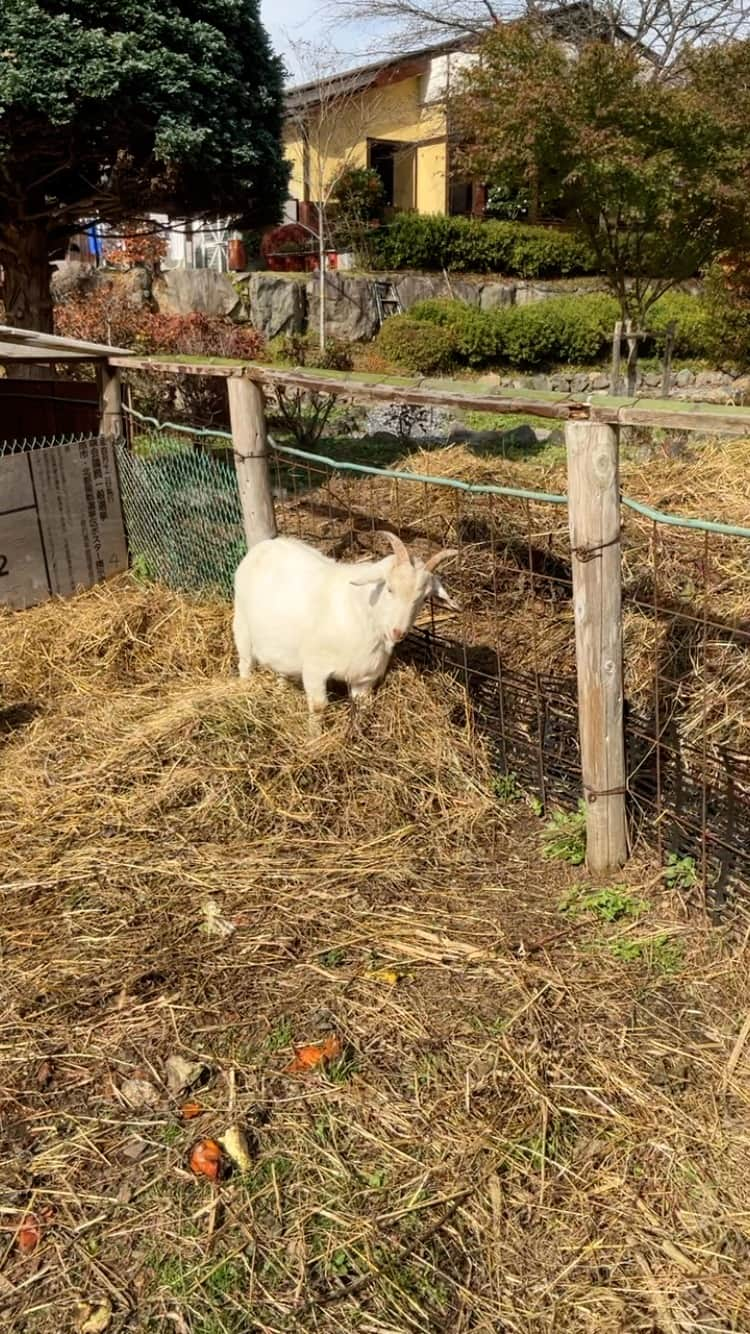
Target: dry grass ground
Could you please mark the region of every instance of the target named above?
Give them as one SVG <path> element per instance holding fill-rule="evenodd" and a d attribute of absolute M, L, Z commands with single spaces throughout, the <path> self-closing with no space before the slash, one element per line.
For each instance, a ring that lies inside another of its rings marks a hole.
<path fill-rule="evenodd" d="M 750 1072 L 748 948 L 741 929 L 711 929 L 655 867 L 636 861 L 619 886 L 588 885 L 579 867 L 542 859 L 542 824 L 491 768 L 459 687 L 446 677 L 395 669 L 373 707 L 355 722 L 345 704 L 334 705 L 324 738 L 308 742 L 303 701 L 293 688 L 259 677 L 247 688 L 231 678 L 227 610 L 121 580 L 72 601 L 0 618 L 0 806 L 2 970 L 0 974 L 0 1304 L 13 1334 L 103 1330 L 211 1334 L 275 1331 L 435 1331 L 536 1334 L 750 1330 Z M 198 1136 L 221 1137 L 231 1124 L 245 1127 L 252 1161 L 216 1186 L 189 1173 L 185 1154 Z M 285 1074 L 295 1045 L 336 1033 L 344 1050 L 325 1071 Z M 190 1064 L 196 1115 L 187 1122 L 167 1062 L 177 1054 Z"/>

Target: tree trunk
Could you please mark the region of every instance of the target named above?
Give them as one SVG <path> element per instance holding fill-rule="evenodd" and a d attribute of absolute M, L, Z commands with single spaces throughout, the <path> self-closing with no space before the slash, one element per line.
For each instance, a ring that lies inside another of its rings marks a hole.
<path fill-rule="evenodd" d="M 50 286 L 49 238 L 47 228 L 42 224 L 11 225 L 0 228 L 0 265 L 3 271 L 3 298 L 5 310 L 5 323 L 13 327 L 48 333 L 53 333 L 53 310 Z M 38 364 L 9 363 L 6 369 L 9 376 L 17 378 L 46 378 L 52 375 L 51 367 Z"/>
<path fill-rule="evenodd" d="M 318 249 L 319 271 L 319 327 L 318 332 L 320 353 L 325 351 L 326 332 L 326 312 L 325 308 L 326 294 L 325 247 L 325 238 L 322 203 L 320 205 L 318 219 Z"/>

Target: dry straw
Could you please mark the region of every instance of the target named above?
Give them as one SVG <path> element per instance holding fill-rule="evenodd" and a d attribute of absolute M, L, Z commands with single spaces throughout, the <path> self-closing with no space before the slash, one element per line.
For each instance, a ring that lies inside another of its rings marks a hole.
<path fill-rule="evenodd" d="M 748 973 L 745 949 L 689 920 L 681 901 L 664 893 L 652 868 L 576 915 L 578 870 L 541 860 L 539 826 L 522 801 L 503 805 L 460 686 L 447 677 L 398 668 L 361 718 L 336 701 L 323 739 L 309 742 L 301 693 L 262 675 L 242 686 L 230 675 L 229 612 L 122 579 L 70 601 L 0 618 L 0 677 L 2 681 L 0 1070 L 3 1128 L 0 1156 L 0 1295 L 9 1329 L 57 1334 L 112 1308 L 108 1328 L 218 1334 L 264 1331 L 467 1331 L 566 1334 L 747 1329 L 748 1280 Z M 216 1187 L 190 1177 L 185 1154 L 197 1136 L 221 1137 L 231 1123 L 247 1129 L 253 1169 Z M 327 1074 L 284 1075 L 294 1047 L 336 1032 L 346 1053 Z M 174 1053 L 205 1070 L 191 1096 L 203 1111 L 184 1125 L 166 1064 Z M 16 1240 L 28 1212 L 40 1219 L 41 1242 L 29 1256 Z"/>

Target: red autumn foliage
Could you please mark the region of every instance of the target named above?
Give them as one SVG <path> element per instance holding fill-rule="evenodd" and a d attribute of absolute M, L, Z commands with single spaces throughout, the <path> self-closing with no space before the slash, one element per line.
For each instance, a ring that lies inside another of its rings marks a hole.
<path fill-rule="evenodd" d="M 153 224 L 145 221 L 125 220 L 119 227 L 120 235 L 115 244 L 107 250 L 107 261 L 118 268 L 127 269 L 140 265 L 156 270 L 167 253 L 167 244 L 162 233 L 153 229 Z"/>

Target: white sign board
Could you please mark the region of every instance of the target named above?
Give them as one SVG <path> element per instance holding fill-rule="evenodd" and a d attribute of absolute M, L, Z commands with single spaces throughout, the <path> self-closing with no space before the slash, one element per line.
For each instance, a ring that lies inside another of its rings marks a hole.
<path fill-rule="evenodd" d="M 113 443 L 90 441 L 46 447 L 0 458 L 0 603 L 18 609 L 35 605 L 53 595 L 65 596 L 128 568 L 127 546 Z"/>

